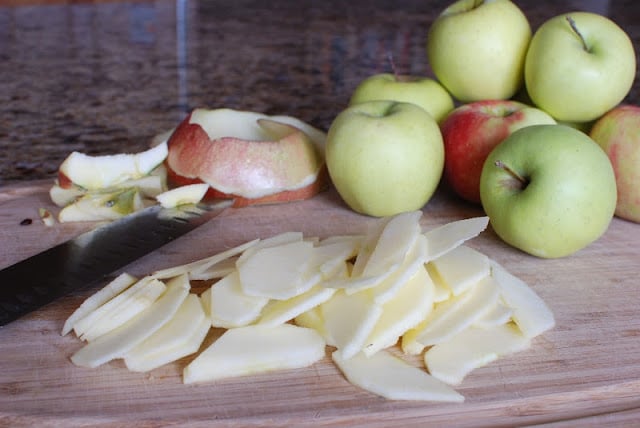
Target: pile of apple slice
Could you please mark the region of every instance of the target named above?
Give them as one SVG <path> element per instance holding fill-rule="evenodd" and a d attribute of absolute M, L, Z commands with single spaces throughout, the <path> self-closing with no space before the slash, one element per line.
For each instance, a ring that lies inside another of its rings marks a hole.
<path fill-rule="evenodd" d="M 274 370 L 306 367 L 324 358 L 327 345 L 332 348 L 332 360 L 352 384 L 389 399 L 462 402 L 465 398 L 454 389 L 470 371 L 503 356 L 528 348 L 533 338 L 555 326 L 554 315 L 533 289 L 485 255 L 464 244 L 487 228 L 488 218 L 480 217 L 452 222 L 425 232 L 420 225 L 421 210 L 375 220 L 365 234 L 334 236 L 322 239 L 304 237 L 300 232 L 287 232 L 262 240 L 257 239 L 200 260 L 158 271 L 140 280 L 125 273 L 86 300 L 66 321 L 62 334 L 72 331 L 87 343 L 70 358 L 77 366 L 94 367 L 120 357 L 131 371 L 147 371 L 198 352 L 211 328 L 220 335 L 184 367 L 183 383 L 198 383 Z M 423 355 L 424 367 L 417 367 L 402 355 Z M 193 281 L 206 281 L 206 289 L 198 294 L 190 287 Z"/>

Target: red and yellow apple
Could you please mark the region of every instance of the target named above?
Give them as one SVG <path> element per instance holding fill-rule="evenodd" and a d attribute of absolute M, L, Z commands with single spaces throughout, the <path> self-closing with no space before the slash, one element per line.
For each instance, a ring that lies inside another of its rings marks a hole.
<path fill-rule="evenodd" d="M 554 124 L 555 120 L 543 111 L 519 102 L 508 100 L 488 100 L 475 102 L 458 107 L 447 116 L 441 125 L 445 149 L 445 159 L 444 176 L 451 188 L 461 197 L 470 202 L 480 204 L 480 177 L 485 160 L 493 148 L 518 129 L 535 124 Z"/>
<path fill-rule="evenodd" d="M 324 187 L 326 180 L 324 170 L 324 133 L 295 118 L 287 116 L 269 116 L 258 113 L 225 109 L 196 109 L 182 121 L 168 140 L 168 155 L 166 161 L 169 179 L 176 185 L 206 183 L 210 185 L 209 197 L 234 198 L 236 207 L 254 204 L 284 202 L 312 197 Z"/>
<path fill-rule="evenodd" d="M 632 105 L 620 105 L 604 115 L 595 123 L 590 132 L 591 138 L 599 144 L 607 154 L 612 164 L 616 179 L 618 198 L 615 213 L 617 217 L 640 223 L 640 107 Z"/>

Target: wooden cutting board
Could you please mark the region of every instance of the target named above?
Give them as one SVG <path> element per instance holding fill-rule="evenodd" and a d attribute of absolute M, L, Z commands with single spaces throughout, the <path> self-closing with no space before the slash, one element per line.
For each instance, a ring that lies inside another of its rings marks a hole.
<path fill-rule="evenodd" d="M 556 260 L 539 260 L 504 245 L 490 229 L 469 243 L 524 279 L 546 300 L 556 315 L 557 327 L 535 340 L 532 348 L 474 371 L 457 389 L 467 398 L 463 404 L 388 401 L 351 386 L 333 365 L 329 355 L 312 367 L 189 386 L 181 384 L 181 371 L 191 357 L 145 374 L 129 373 L 118 360 L 95 369 L 77 368 L 68 359 L 82 344 L 70 335 L 63 338 L 59 333 L 66 317 L 94 290 L 86 290 L 69 296 L 0 329 L 0 426 L 105 426 L 173 424 L 200 426 L 261 426 L 342 425 L 391 426 L 431 425 L 480 426 L 519 425 L 572 419 L 578 425 L 624 424 L 640 420 L 640 225 L 616 219 L 600 240 L 572 256 Z M 193 260 L 257 237 L 266 237 L 282 231 L 300 230 L 308 236 L 326 237 L 335 234 L 362 232 L 373 219 L 350 212 L 332 190 L 305 202 L 230 210 L 183 238 L 127 267 L 126 271 L 138 275 Z M 54 209 L 47 196 L 49 182 L 34 182 L 0 188 L 0 268 L 10 264 L 91 228 L 89 224 L 58 224 L 46 228 L 38 218 L 38 207 Z M 447 193 L 439 193 L 424 209 L 423 224 L 428 227 L 483 214 L 479 209 L 461 203 Z M 20 225 L 25 218 L 34 220 L 28 225 Z"/>

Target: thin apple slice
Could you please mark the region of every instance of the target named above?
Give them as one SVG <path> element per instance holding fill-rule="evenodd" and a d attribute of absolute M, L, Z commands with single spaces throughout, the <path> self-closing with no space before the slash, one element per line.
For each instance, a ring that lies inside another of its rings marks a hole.
<path fill-rule="evenodd" d="M 274 247 L 285 244 L 303 241 L 304 239 L 303 232 L 284 232 L 267 238 L 261 239 L 254 245 L 250 249 L 246 249 L 240 256 L 237 262 L 237 266 L 239 267 L 256 252 L 262 249 L 267 248 Z"/>
<path fill-rule="evenodd" d="M 423 235 L 419 235 L 413 247 L 407 254 L 401 266 L 370 291 L 374 294 L 374 301 L 379 304 L 383 304 L 392 299 L 400 288 L 412 277 L 419 271 L 425 270 L 424 265 L 424 259 L 427 253 L 427 243 L 426 239 Z M 347 289 L 348 294 L 351 289 Z"/>
<path fill-rule="evenodd" d="M 426 269 L 432 279 L 435 288 L 434 293 L 434 303 L 439 303 L 448 300 L 452 294 L 451 290 L 439 275 L 437 271 L 432 263 L 426 263 L 425 266 Z"/>
<path fill-rule="evenodd" d="M 76 322 L 85 317 L 138 281 L 137 278 L 127 273 L 122 273 L 115 278 L 98 291 L 87 298 L 83 302 L 66 320 L 60 335 L 66 335 L 72 330 Z"/>
<path fill-rule="evenodd" d="M 349 295 L 343 290 L 338 290 L 329 300 L 321 305 L 321 312 L 327 334 L 331 337 L 336 347 L 341 350 L 344 358 L 350 358 L 359 352 L 366 345 L 366 341 L 383 313 L 382 305 L 375 303 L 372 295 L 367 290 Z"/>
<path fill-rule="evenodd" d="M 499 297 L 499 289 L 492 277 L 486 277 L 465 293 L 438 304 L 425 320 L 417 327 L 409 331 L 404 335 L 402 345 L 404 350 L 415 352 L 429 346 L 446 341 L 478 320 L 492 308 Z"/>
<path fill-rule="evenodd" d="M 501 302 L 500 298 L 493 307 L 485 314 L 480 318 L 473 323 L 473 327 L 484 328 L 490 328 L 505 324 L 511 321 L 513 314 L 513 310 Z"/>
<path fill-rule="evenodd" d="M 374 277 L 382 275 L 400 266 L 409 250 L 413 247 L 416 240 L 421 231 L 419 222 L 422 215 L 422 211 L 412 211 L 393 216 L 385 225 L 371 253 L 362 269 L 361 276 L 366 277 Z"/>
<path fill-rule="evenodd" d="M 475 217 L 451 222 L 437 228 L 424 232 L 429 242 L 429 255 L 428 260 L 432 260 L 437 258 L 456 247 L 469 240 L 475 237 L 485 230 L 489 222 L 489 219 L 487 216 Z"/>
<path fill-rule="evenodd" d="M 259 249 L 242 263 L 238 268 L 241 286 L 243 290 L 247 295 L 272 299 L 285 300 L 305 292 L 314 285 L 311 281 L 306 281 L 305 275 L 308 271 L 309 265 L 313 252 L 313 242 L 301 241 L 272 247 Z M 274 270 L 274 266 L 279 267 Z"/>
<path fill-rule="evenodd" d="M 407 400 L 445 402 L 464 402 L 464 397 L 449 386 L 420 369 L 409 364 L 386 351 L 381 351 L 370 357 L 359 354 L 350 358 L 345 358 L 339 350 L 332 352 L 332 359 L 350 383 L 372 393 L 391 400 Z"/>
<path fill-rule="evenodd" d="M 255 239 L 216 254 L 188 263 L 181 265 L 155 271 L 152 276 L 159 279 L 164 279 L 171 278 L 185 274 L 189 274 L 190 279 L 196 279 L 205 271 L 219 263 L 243 253 L 251 247 L 259 243 L 260 239 Z"/>
<path fill-rule="evenodd" d="M 239 256 L 234 256 L 220 261 L 204 269 L 200 268 L 189 273 L 190 280 L 197 280 L 206 281 L 214 279 L 219 279 L 231 273 L 236 269 L 236 264 Z"/>
<path fill-rule="evenodd" d="M 281 324 L 274 327 L 269 327 L 257 325 L 237 328 L 227 330 L 210 346 L 199 354 L 183 371 L 183 380 L 185 384 L 214 381 L 220 379 L 262 373 L 277 370 L 300 368 L 310 366 L 324 357 L 325 353 L 325 343 L 322 337 L 314 330 L 287 324 Z"/>
<path fill-rule="evenodd" d="M 294 320 L 295 324 L 301 327 L 311 328 L 320 334 L 324 339 L 327 345 L 331 346 L 335 346 L 335 342 L 326 328 L 322 314 L 322 310 L 320 306 L 316 306 L 298 315 Z"/>
<path fill-rule="evenodd" d="M 142 152 L 133 154 L 124 154 L 92 156 L 77 152 L 72 152 L 60 165 L 58 178 L 60 186 L 64 188 L 69 187 L 73 184 L 89 190 L 95 190 L 113 187 L 128 180 L 137 179 L 147 175 L 166 159 L 168 152 L 167 144 L 163 143 Z"/>
<path fill-rule="evenodd" d="M 257 321 L 263 309 L 270 300 L 268 297 L 249 295 L 244 292 L 240 280 L 239 272 L 235 270 L 211 286 L 210 314 L 211 322 L 213 327 L 231 328 L 245 326 Z"/>
<path fill-rule="evenodd" d="M 259 319 L 257 324 L 268 326 L 275 326 L 289 321 L 303 313 L 329 300 L 336 290 L 317 285 L 306 292 L 286 300 L 272 300 L 265 306 Z"/>
<path fill-rule="evenodd" d="M 194 353 L 199 349 L 207 333 L 211 327 L 210 321 L 206 316 L 199 298 L 194 294 L 189 294 L 178 309 L 174 317 L 153 334 L 129 351 L 124 357 L 124 361 L 128 369 L 132 371 L 143 372 L 149 371 Z"/>
<path fill-rule="evenodd" d="M 555 319 L 553 314 L 548 305 L 542 300 L 538 294 L 521 279 L 511 274 L 503 267 L 496 262 L 492 260 L 492 274 L 495 279 L 500 291 L 502 298 L 507 306 L 513 310 L 512 317 L 526 338 L 532 338 L 545 332 L 555 326 Z"/>
<path fill-rule="evenodd" d="M 363 271 L 375 249 L 376 245 L 388 222 L 390 222 L 392 217 L 382 217 L 377 219 L 368 225 L 366 233 L 363 237 L 361 245 L 353 266 L 352 273 L 353 278 L 362 276 Z"/>
<path fill-rule="evenodd" d="M 349 240 L 345 239 L 329 243 L 323 242 L 319 242 L 313 248 L 311 258 L 308 269 L 307 277 L 310 278 L 315 275 L 319 276 L 317 281 L 330 279 L 344 272 L 345 262 L 353 257 L 357 254 L 358 244 L 357 240 Z"/>
<path fill-rule="evenodd" d="M 148 306 L 164 292 L 166 288 L 165 284 L 158 280 L 151 277 L 144 277 L 109 300 L 105 302 L 94 310 L 88 313 L 82 318 L 76 321 L 73 326 L 74 333 L 81 339 L 86 339 L 87 337 L 95 338 L 98 332 L 105 332 L 117 327 L 136 315 Z"/>
<path fill-rule="evenodd" d="M 193 184 L 177 187 L 156 195 L 156 199 L 163 208 L 173 208 L 187 204 L 196 204 L 203 200 L 209 188 L 209 184 L 202 183 L 200 184 Z"/>
<path fill-rule="evenodd" d="M 114 330 L 87 344 L 72 355 L 71 360 L 75 365 L 90 368 L 94 368 L 115 358 L 119 358 L 123 356 L 136 346 L 154 333 L 170 320 L 174 316 L 178 309 L 189 293 L 190 285 L 186 274 L 171 280 L 167 285 L 167 290 L 155 303 L 140 314 Z"/>
<path fill-rule="evenodd" d="M 206 317 L 210 320 L 211 318 L 211 296 L 212 292 L 211 287 L 207 287 L 199 296 L 199 298 Z"/>
<path fill-rule="evenodd" d="M 362 352 L 369 357 L 382 349 L 393 346 L 403 334 L 420 323 L 431 312 L 433 305 L 433 284 L 425 269 L 421 268 L 414 273 L 391 299 L 384 303 L 382 313 L 366 341 Z"/>
<path fill-rule="evenodd" d="M 459 333 L 449 340 L 431 347 L 424 355 L 425 363 L 431 375 L 451 385 L 458 385 L 473 370 L 494 361 L 500 357 L 526 349 L 530 346 L 530 342 L 513 323 L 509 323 L 486 329 L 471 327 Z"/>
<path fill-rule="evenodd" d="M 471 287 L 490 274 L 489 258 L 485 255 L 476 250 L 464 245 L 460 245 L 448 252 L 430 262 L 433 266 L 439 277 L 448 287 L 454 296 L 460 295 Z"/>

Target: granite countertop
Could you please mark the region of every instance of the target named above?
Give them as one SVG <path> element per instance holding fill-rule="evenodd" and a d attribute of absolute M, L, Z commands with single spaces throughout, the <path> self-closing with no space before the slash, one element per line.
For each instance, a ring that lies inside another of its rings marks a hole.
<path fill-rule="evenodd" d="M 60 162 L 73 150 L 94 154 L 141 151 L 153 136 L 174 127 L 194 107 L 226 107 L 275 114 L 291 114 L 325 130 L 346 105 L 353 89 L 362 79 L 376 72 L 390 71 L 388 56 L 390 52 L 400 73 L 431 75 L 424 52 L 425 35 L 431 22 L 451 0 L 304 1 L 274 0 L 267 2 L 240 0 L 234 2 L 183 0 L 77 2 L 49 0 L 21 2 L 0 0 L 0 184 L 53 177 Z M 632 36 L 637 52 L 640 48 L 640 5 L 629 0 L 553 1 L 516 1 L 527 15 L 534 29 L 552 15 L 578 9 L 596 11 L 611 17 Z M 639 83 L 635 84 L 625 102 L 640 103 Z"/>

